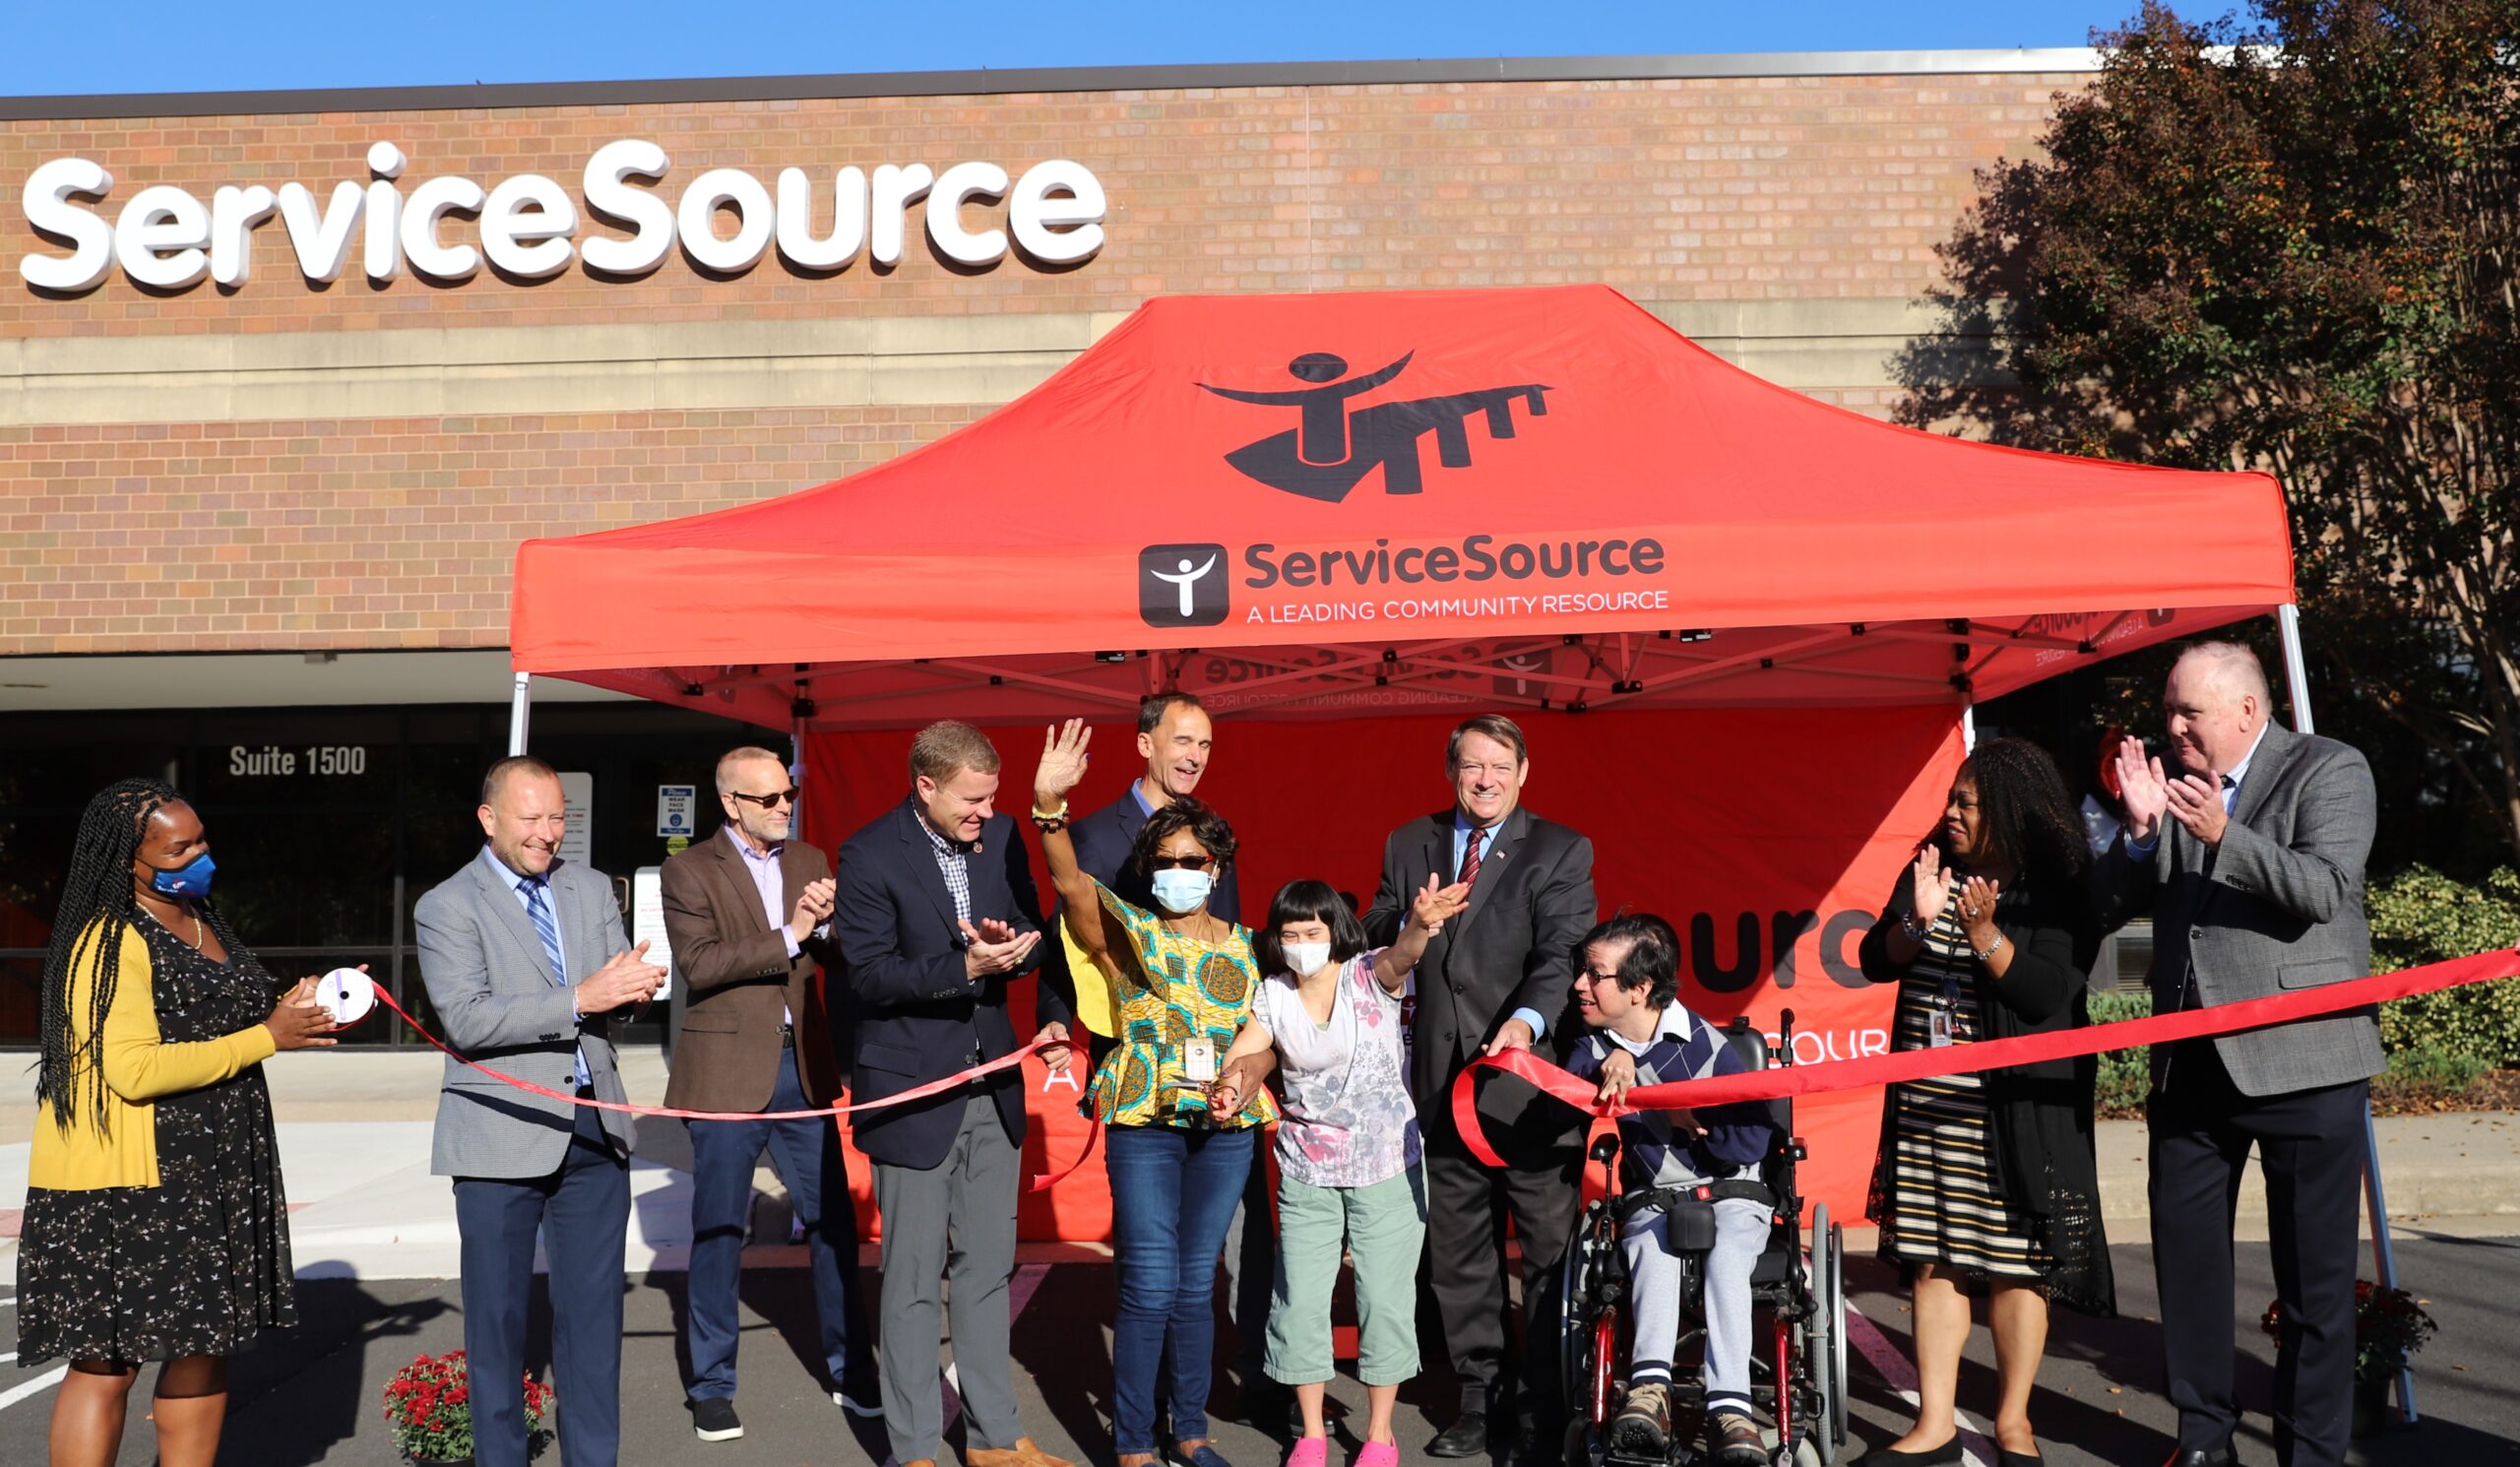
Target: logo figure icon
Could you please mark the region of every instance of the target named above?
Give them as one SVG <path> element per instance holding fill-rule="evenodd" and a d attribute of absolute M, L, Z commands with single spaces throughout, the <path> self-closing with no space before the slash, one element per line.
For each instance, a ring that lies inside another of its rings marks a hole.
<path fill-rule="evenodd" d="M 1150 545 L 1140 552 L 1141 618 L 1150 626 L 1168 627 L 1217 625 L 1225 620 L 1228 610 L 1228 577 L 1223 567 L 1226 546 L 1211 542 Z"/>
<path fill-rule="evenodd" d="M 1306 388 L 1256 390 L 1198 383 L 1202 389 L 1228 400 L 1266 407 L 1295 407 L 1299 424 L 1228 452 L 1224 456 L 1239 473 L 1273 487 L 1328 502 L 1339 502 L 1376 466 L 1383 470 L 1386 494 L 1415 494 L 1424 487 L 1419 442 L 1428 432 L 1435 434 L 1442 468 L 1463 468 L 1472 463 L 1467 423 L 1473 414 L 1483 415 L 1490 439 L 1516 437 L 1513 405 L 1520 400 L 1533 416 L 1545 415 L 1547 384 L 1527 383 L 1350 410 L 1350 401 L 1399 377 L 1414 359 L 1414 351 L 1371 372 L 1350 378 L 1345 358 L 1318 351 L 1294 357 L 1286 370 Z"/>

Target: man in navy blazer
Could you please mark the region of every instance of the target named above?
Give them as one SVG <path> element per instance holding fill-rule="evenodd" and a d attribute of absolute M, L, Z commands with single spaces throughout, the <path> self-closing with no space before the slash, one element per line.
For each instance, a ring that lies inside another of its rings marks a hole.
<path fill-rule="evenodd" d="M 1003 1056 L 1018 1049 L 1007 1003 L 1009 985 L 1036 972 L 1041 931 L 1036 887 L 1012 819 L 994 811 L 1000 757 L 979 730 L 951 720 L 924 728 L 912 743 L 910 797 L 849 838 L 840 851 L 833 924 L 857 1014 L 853 1054 L 855 1101 L 875 1102 Z M 940 1279 L 952 1259 L 950 1306 L 959 1388 L 970 1435 L 969 1467 L 1073 1467 L 1040 1451 L 1022 1432 L 1011 1378 L 1009 1284 L 1013 1272 L 1025 1108 L 1023 1073 L 1012 1068 L 928 1099 L 861 1114 L 853 1135 L 870 1160 L 883 1227 L 881 1389 L 892 1455 L 900 1467 L 935 1467 L 943 1427 L 938 1357 L 918 1341 L 940 1342 Z M 1065 1041 L 1069 1012 L 1054 990 L 1040 989 L 1040 1037 Z M 1044 1055 L 1063 1065 L 1064 1049 Z"/>

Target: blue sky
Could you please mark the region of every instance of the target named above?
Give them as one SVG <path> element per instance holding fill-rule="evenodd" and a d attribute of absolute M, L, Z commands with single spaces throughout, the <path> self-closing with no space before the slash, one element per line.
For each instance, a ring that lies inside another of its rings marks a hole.
<path fill-rule="evenodd" d="M 2072 46 L 2134 13 L 2139 0 L 1357 0 L 1268 5 L 1206 1 L 966 0 L 964 4 L 814 5 L 514 0 L 498 5 L 412 0 L 374 5 L 140 0 L 0 0 L 0 96 L 19 96 L 1239 61 Z"/>

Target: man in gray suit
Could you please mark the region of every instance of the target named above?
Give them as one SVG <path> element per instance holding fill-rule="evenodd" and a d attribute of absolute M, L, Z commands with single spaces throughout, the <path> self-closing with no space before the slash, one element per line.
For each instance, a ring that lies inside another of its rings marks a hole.
<path fill-rule="evenodd" d="M 2152 1049 L 2150 1201 L 2169 1392 L 2181 1421 L 2170 1467 L 2232 1467 L 2235 1457 L 2233 1213 L 2242 1167 L 2254 1144 L 2265 1178 L 2281 1323 L 2273 1405 L 2275 1442 L 2281 1467 L 2336 1467 L 2344 1461 L 2355 1358 L 2355 1264 L 2368 1077 L 2384 1068 L 2374 1010 L 2364 1010 Z M 2363 977 L 2369 969 L 2362 878 L 2377 812 L 2368 764 L 2355 748 L 2271 723 L 2268 679 L 2253 653 L 2231 642 L 2192 646 L 2175 664 L 2164 694 L 2176 778 L 2129 738 L 2118 756 L 2127 826 L 2094 870 L 2106 926 L 2149 908 L 2156 937 L 2150 981 L 2157 1011 L 2208 1007 Z"/>
<path fill-rule="evenodd" d="M 629 1117 L 514 1088 L 448 1059 L 435 1126 L 432 1172 L 452 1177 L 461 1242 L 461 1286 L 476 1460 L 483 1467 L 526 1467 L 527 1434 L 522 1396 L 527 1313 L 537 1230 L 548 1253 L 559 1451 L 563 1467 L 610 1467 L 618 1460 L 622 1269 L 628 1208 Z M 450 1044 L 472 1059 L 548 1089 L 613 1102 L 626 1100 L 608 1034 L 614 1015 L 653 996 L 664 975 L 626 942 L 609 879 L 557 858 L 567 815 L 557 775 L 538 759 L 512 756 L 493 765 L 483 780 L 478 815 L 487 843 L 478 858 L 419 899 L 414 914 L 423 981 Z"/>

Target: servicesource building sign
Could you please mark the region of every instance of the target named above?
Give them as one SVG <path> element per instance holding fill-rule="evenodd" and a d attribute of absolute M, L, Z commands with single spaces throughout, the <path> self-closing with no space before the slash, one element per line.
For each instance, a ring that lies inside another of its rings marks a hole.
<path fill-rule="evenodd" d="M 820 172 L 787 166 L 770 183 L 739 167 L 711 167 L 672 187 L 670 158 L 657 143 L 632 138 L 603 145 L 588 159 L 575 195 L 552 177 L 526 172 L 485 184 L 458 173 L 403 184 L 410 160 L 392 141 L 378 141 L 367 150 L 369 180 L 340 179 L 324 196 L 302 181 L 220 185 L 207 199 L 186 187 L 151 183 L 115 201 L 116 180 L 101 164 L 76 156 L 44 161 L 25 181 L 22 204 L 31 226 L 55 248 L 24 254 L 18 268 L 29 287 L 72 295 L 97 287 L 117 267 L 137 286 L 177 292 L 209 280 L 235 288 L 252 279 L 259 236 L 279 233 L 297 272 L 312 286 L 336 282 L 356 259 L 368 281 L 387 283 L 408 269 L 441 283 L 462 283 L 486 267 L 518 283 L 547 279 L 582 258 L 591 275 L 626 280 L 652 273 L 679 246 L 697 268 L 721 276 L 742 276 L 774 249 L 796 271 L 828 275 L 868 256 L 881 268 L 897 265 L 905 249 L 910 206 L 924 199 L 924 230 L 935 251 L 963 267 L 990 268 L 1013 250 L 1037 266 L 1069 266 L 1095 256 L 1104 241 L 1105 192 L 1091 168 L 1066 159 L 1038 161 L 1016 176 L 996 162 L 884 163 Z M 729 216 L 735 232 L 720 234 L 721 216 Z"/>

